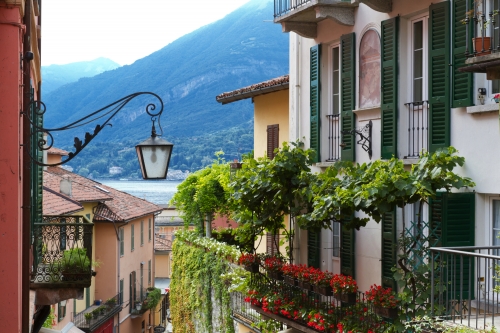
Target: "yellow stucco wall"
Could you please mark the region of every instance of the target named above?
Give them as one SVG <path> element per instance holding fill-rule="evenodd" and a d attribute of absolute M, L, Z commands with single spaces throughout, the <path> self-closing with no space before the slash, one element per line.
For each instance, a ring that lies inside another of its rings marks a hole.
<path fill-rule="evenodd" d="M 265 156 L 267 152 L 267 125 L 279 124 L 279 137 L 280 147 L 282 142 L 289 140 L 289 104 L 288 89 L 279 91 L 255 97 L 254 98 L 254 155 L 256 158 Z"/>
<path fill-rule="evenodd" d="M 156 272 L 156 273 L 155 277 L 162 278 L 170 278 L 170 256 L 171 255 L 162 253 L 163 254 L 155 254 Z"/>

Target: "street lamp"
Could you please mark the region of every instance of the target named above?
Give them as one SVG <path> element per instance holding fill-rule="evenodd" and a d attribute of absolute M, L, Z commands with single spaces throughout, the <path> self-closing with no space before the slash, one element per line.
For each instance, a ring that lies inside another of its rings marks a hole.
<path fill-rule="evenodd" d="M 142 175 L 144 179 L 165 179 L 167 175 L 170 158 L 173 148 L 173 144 L 157 136 L 154 125 L 153 123 L 152 133 L 151 137 L 140 143 L 136 147 L 139 162 L 141 169 Z"/>
<path fill-rule="evenodd" d="M 160 122 L 160 117 L 163 111 L 163 101 L 157 94 L 150 92 L 138 92 L 120 99 L 72 123 L 62 127 L 49 129 L 38 126 L 36 121 L 30 119 L 34 138 L 40 137 L 37 143 L 38 149 L 43 151 L 51 148 L 54 144 L 54 140 L 53 133 L 79 127 L 95 121 L 105 116 L 110 115 L 102 124 L 97 124 L 92 135 L 89 131 L 85 134 L 84 141 L 77 137 L 74 138 L 74 143 L 75 151 L 69 153 L 68 157 L 60 162 L 51 164 L 43 163 L 39 158 L 30 155 L 33 162 L 41 166 L 56 166 L 64 164 L 68 162 L 78 155 L 97 135 L 107 125 L 111 126 L 110 120 L 125 107 L 130 101 L 139 96 L 145 95 L 154 97 L 158 100 L 160 107 L 159 112 L 154 112 L 156 106 L 153 102 L 146 105 L 146 113 L 151 117 L 152 125 L 151 137 L 137 145 L 136 149 L 143 178 L 146 179 L 166 179 L 168 168 L 173 147 L 173 144 L 165 140 L 160 137 L 163 133 Z M 40 101 L 32 101 L 32 106 L 35 110 L 36 115 L 43 115 L 45 112 L 45 104 Z M 161 135 L 157 135 L 155 124 L 157 120 Z M 49 144 L 43 135 L 37 134 L 45 134 L 49 139 Z"/>

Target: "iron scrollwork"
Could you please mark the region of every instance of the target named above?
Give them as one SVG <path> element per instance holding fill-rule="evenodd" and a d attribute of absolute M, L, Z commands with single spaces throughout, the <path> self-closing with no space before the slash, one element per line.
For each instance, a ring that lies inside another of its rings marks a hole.
<path fill-rule="evenodd" d="M 351 135 L 356 136 L 356 134 L 360 136 L 359 140 L 355 142 L 361 145 L 364 151 L 368 152 L 369 157 L 371 160 L 372 156 L 372 121 L 370 120 L 363 128 L 359 129 L 353 128 L 355 129 L 340 131 L 344 135 Z M 341 147 L 345 146 L 344 142 L 343 144 L 342 142 Z"/>
<path fill-rule="evenodd" d="M 28 116 L 32 129 L 32 137 L 37 137 L 39 133 L 47 135 L 48 139 L 43 137 L 36 142 L 39 151 L 46 151 L 53 147 L 54 143 L 53 133 L 67 130 L 79 127 L 93 122 L 101 118 L 108 117 L 101 124 L 97 124 L 92 134 L 86 131 L 83 142 L 79 137 L 74 137 L 74 145 L 75 151 L 69 153 L 68 157 L 57 163 L 49 164 L 38 161 L 36 158 L 30 155 L 32 161 L 38 165 L 43 166 L 56 166 L 64 164 L 68 162 L 78 155 L 100 132 L 106 126 L 113 126 L 110 122 L 128 103 L 138 96 L 147 95 L 151 96 L 157 99 L 157 103 L 149 103 L 146 107 L 146 113 L 150 116 L 153 123 L 152 128 L 152 136 L 157 136 L 155 128 L 155 123 L 157 120 L 161 135 L 163 134 L 160 122 L 160 117 L 163 111 L 164 105 L 162 100 L 157 94 L 150 92 L 137 92 L 122 98 L 98 110 L 67 125 L 56 128 L 45 128 L 39 126 Z M 32 100 L 31 105 L 36 115 L 41 117 L 46 111 L 46 106 L 42 101 Z M 155 112 L 158 103 L 159 111 Z"/>

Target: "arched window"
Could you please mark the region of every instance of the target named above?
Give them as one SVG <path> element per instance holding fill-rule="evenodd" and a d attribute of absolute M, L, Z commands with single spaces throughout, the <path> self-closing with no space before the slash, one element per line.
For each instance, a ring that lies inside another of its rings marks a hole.
<path fill-rule="evenodd" d="M 378 33 L 374 30 L 368 30 L 363 36 L 360 44 L 359 55 L 359 107 L 360 109 L 380 106 L 381 71 L 380 64 L 380 39 Z"/>

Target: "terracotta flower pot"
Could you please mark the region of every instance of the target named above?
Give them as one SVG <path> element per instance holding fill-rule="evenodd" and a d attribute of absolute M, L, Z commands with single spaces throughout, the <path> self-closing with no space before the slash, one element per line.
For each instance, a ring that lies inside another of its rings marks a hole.
<path fill-rule="evenodd" d="M 491 41 L 491 37 L 476 37 L 478 38 L 473 38 L 474 47 L 474 51 L 477 53 L 474 55 L 479 56 L 486 55 L 491 53 L 490 49 Z M 483 51 L 484 48 L 484 53 Z"/>

